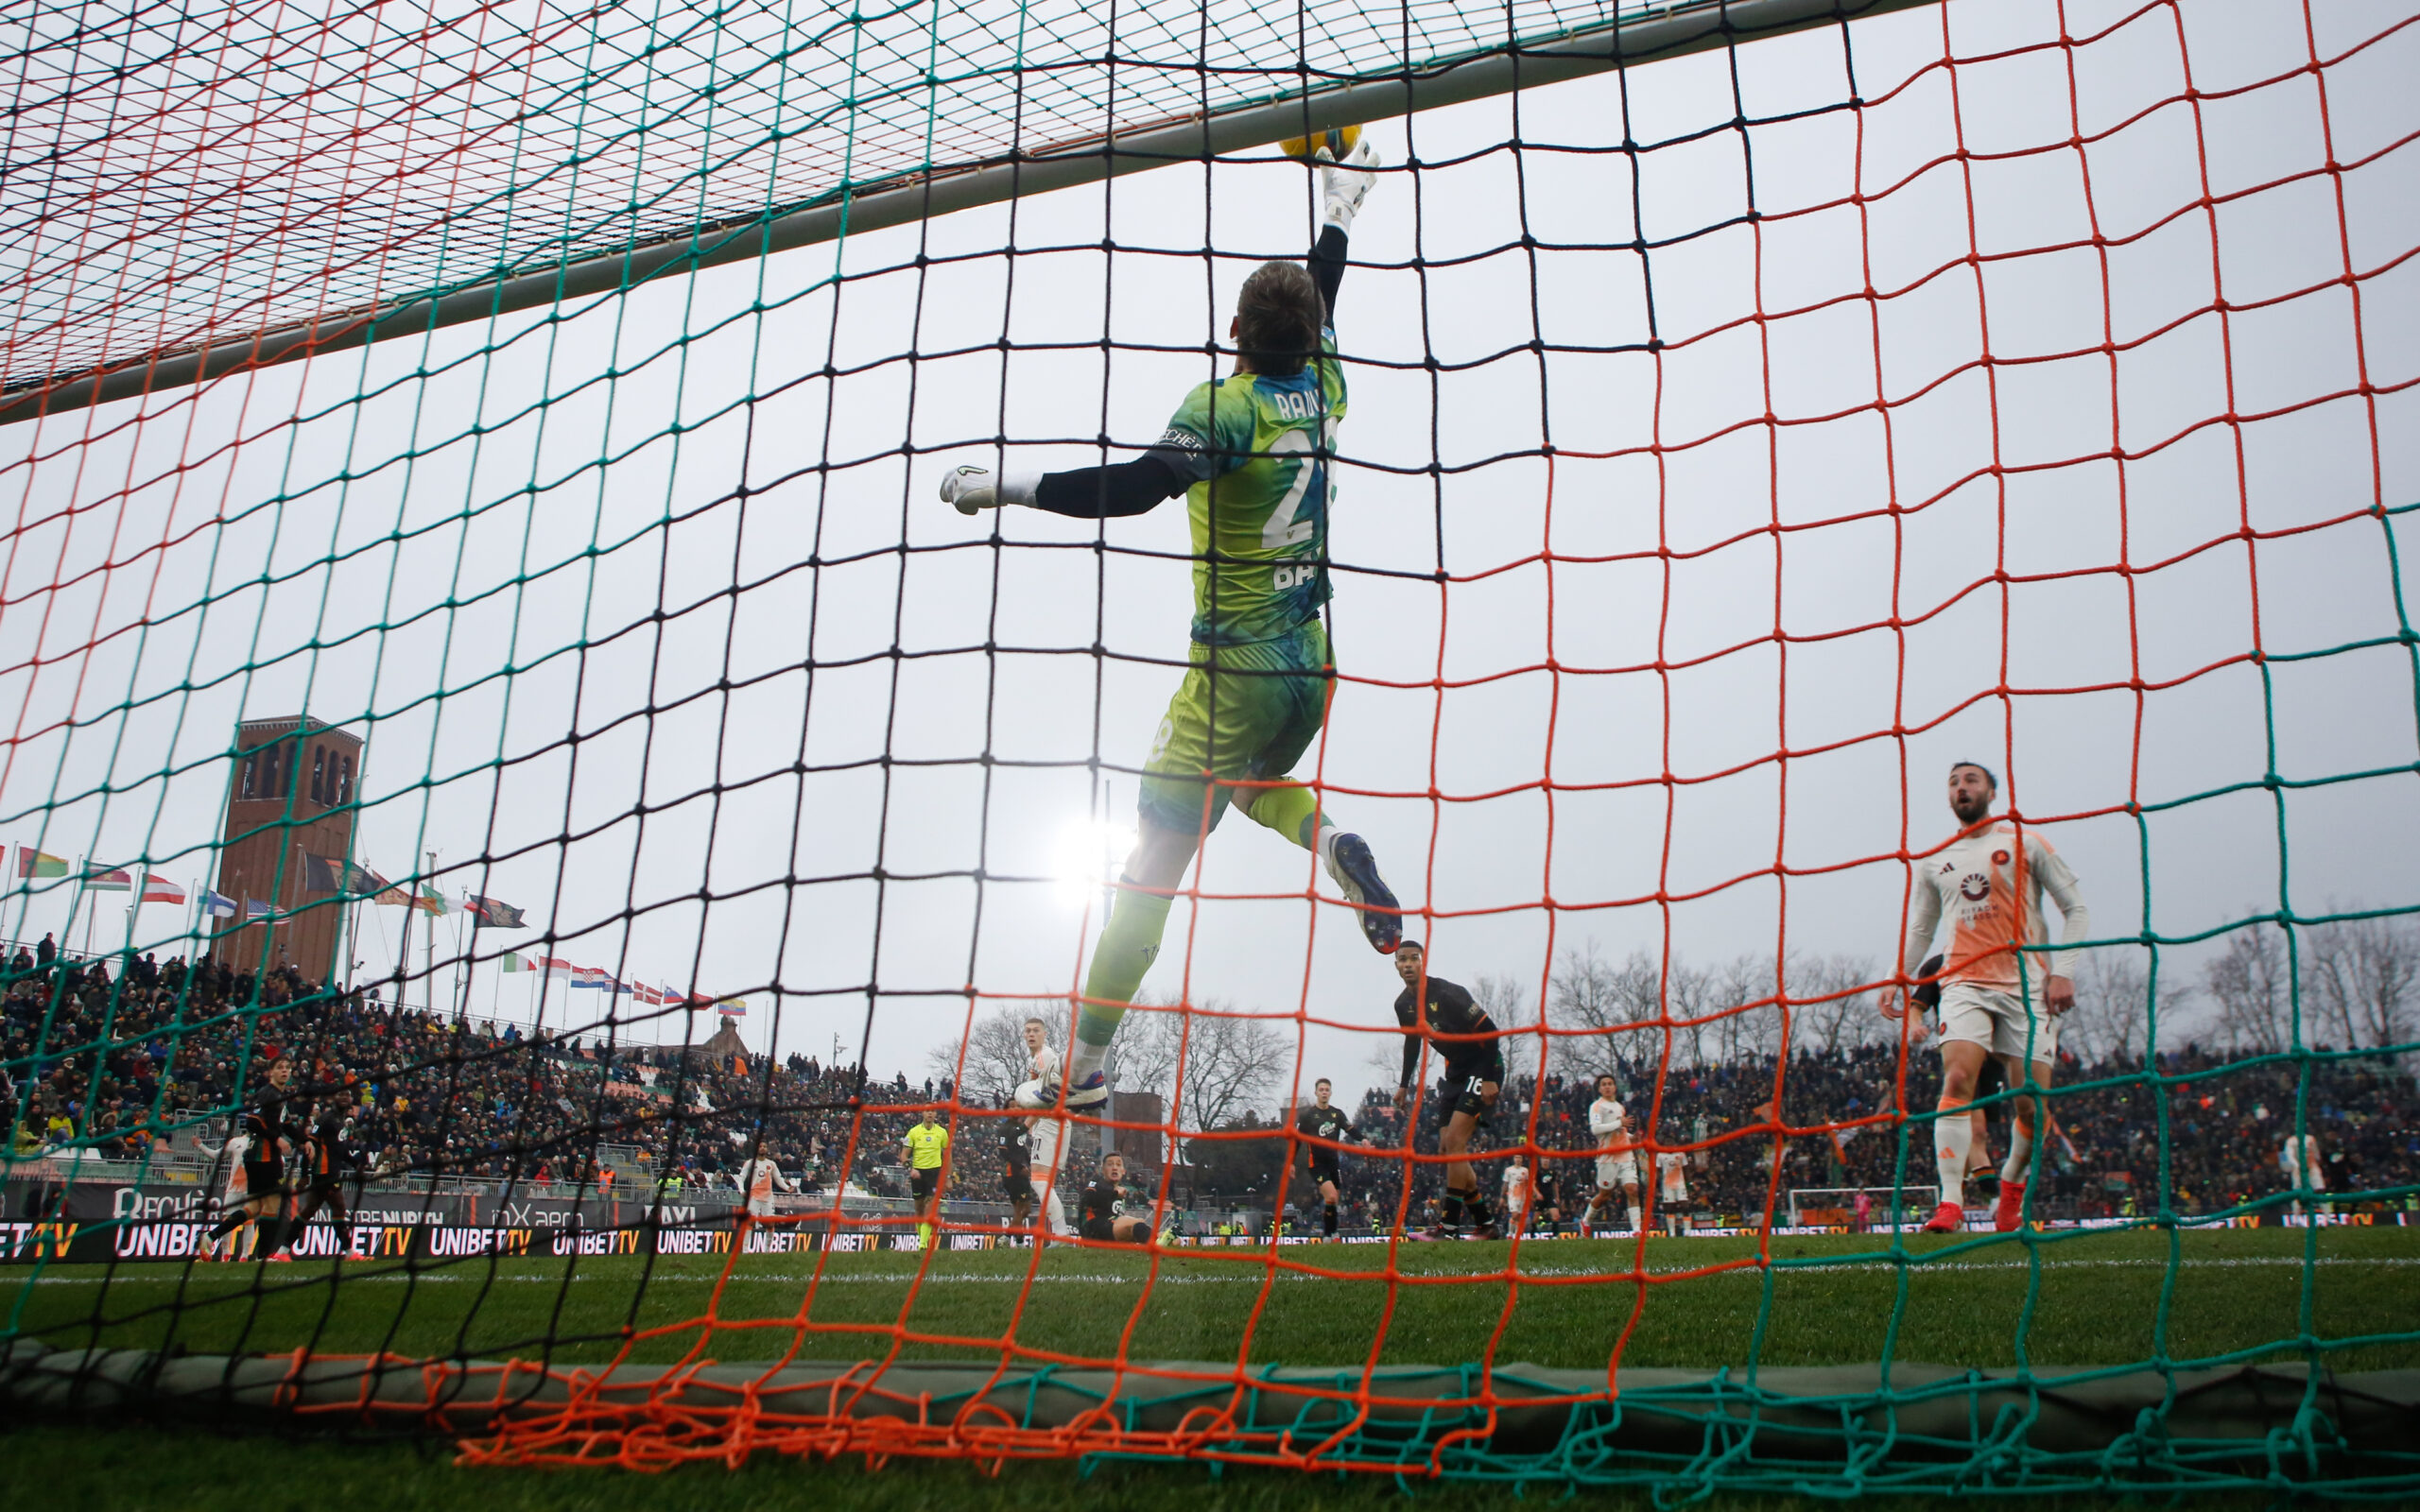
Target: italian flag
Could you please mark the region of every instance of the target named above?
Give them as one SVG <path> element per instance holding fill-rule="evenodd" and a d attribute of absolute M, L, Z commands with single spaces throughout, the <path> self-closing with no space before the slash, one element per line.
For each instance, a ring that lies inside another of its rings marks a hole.
<path fill-rule="evenodd" d="M 532 970 L 531 962 L 516 954 L 506 954 L 498 959 L 497 970 L 506 972 L 523 972 Z"/>

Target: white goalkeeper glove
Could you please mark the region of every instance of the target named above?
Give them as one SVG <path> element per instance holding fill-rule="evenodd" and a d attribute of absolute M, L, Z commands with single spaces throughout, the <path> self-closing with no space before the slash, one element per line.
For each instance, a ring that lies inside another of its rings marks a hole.
<path fill-rule="evenodd" d="M 1030 506 L 1041 474 L 1032 472 L 996 474 L 989 468 L 963 464 L 943 476 L 939 490 L 942 500 L 954 506 L 963 515 L 972 516 L 984 509 L 1011 505 Z"/>
<path fill-rule="evenodd" d="M 1362 133 L 1341 163 L 1329 160 L 1325 148 L 1321 149 L 1321 174 L 1323 202 L 1323 223 L 1349 232 L 1353 220 L 1374 181 L 1380 159 L 1367 132 Z"/>

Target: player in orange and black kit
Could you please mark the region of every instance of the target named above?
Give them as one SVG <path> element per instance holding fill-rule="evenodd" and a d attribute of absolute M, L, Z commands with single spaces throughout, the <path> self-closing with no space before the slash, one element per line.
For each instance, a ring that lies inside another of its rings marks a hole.
<path fill-rule="evenodd" d="M 1405 1037 L 1398 1096 L 1409 1109 L 1424 1043 L 1433 1038 L 1445 1062 L 1441 1095 L 1445 1103 L 1440 1152 L 1447 1156 L 1445 1193 L 1438 1222 L 1428 1232 L 1432 1239 L 1453 1238 L 1466 1211 L 1477 1238 L 1498 1238 L 1481 1185 L 1466 1153 L 1495 1104 L 1506 1071 L 1495 1023 L 1465 988 L 1427 973 L 1424 947 L 1409 937 L 1399 944 L 1393 959 L 1405 988 L 1393 1006 Z"/>
<path fill-rule="evenodd" d="M 277 1244 L 277 1252 L 286 1252 L 312 1218 L 323 1209 L 332 1210 L 332 1223 L 340 1228 L 349 1222 L 350 1211 L 342 1192 L 343 1179 L 359 1162 L 342 1138 L 342 1115 L 332 1109 L 322 1113 L 298 1151 L 302 1168 L 302 1177 L 295 1204 Z"/>
<path fill-rule="evenodd" d="M 1339 1227 L 1338 1201 L 1341 1179 L 1340 1152 L 1332 1146 L 1339 1143 L 1362 1143 L 1360 1136 L 1353 1130 L 1344 1110 L 1332 1105 L 1332 1083 L 1325 1077 L 1315 1081 L 1315 1102 L 1299 1108 L 1295 1125 L 1298 1134 L 1326 1143 L 1305 1143 L 1304 1150 L 1308 1173 L 1322 1200 L 1323 1237 L 1334 1240 Z"/>
<path fill-rule="evenodd" d="M 247 1199 L 237 1211 L 224 1215 L 210 1238 L 214 1244 L 249 1221 L 256 1225 L 255 1255 L 262 1260 L 291 1259 L 277 1252 L 285 1200 L 286 1142 L 300 1137 L 304 1131 L 289 1121 L 288 1098 L 293 1072 L 292 1060 L 281 1055 L 270 1062 L 259 1103 L 242 1116 L 241 1126 L 248 1142 L 243 1157 Z"/>

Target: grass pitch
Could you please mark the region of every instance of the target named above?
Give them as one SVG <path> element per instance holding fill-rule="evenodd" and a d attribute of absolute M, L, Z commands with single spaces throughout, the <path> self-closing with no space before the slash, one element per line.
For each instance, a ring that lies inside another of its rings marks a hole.
<path fill-rule="evenodd" d="M 60 1347 L 182 1348 L 195 1352 L 373 1351 L 461 1358 L 546 1357 L 561 1363 L 671 1362 L 698 1348 L 716 1360 L 870 1358 L 996 1360 L 1004 1349 L 1033 1359 L 1245 1361 L 1254 1365 L 1437 1365 L 1481 1360 L 1564 1367 L 1677 1366 L 1833 1365 L 1890 1358 L 1951 1366 L 2062 1367 L 2300 1358 L 2316 1346 L 2339 1370 L 2420 1366 L 2420 1231 L 2350 1228 L 2311 1230 L 2095 1231 L 1910 1240 L 1896 1256 L 1888 1238 L 1830 1236 L 1749 1240 L 1553 1241 L 1401 1246 L 1323 1246 L 1201 1251 L 1068 1250 L 855 1254 L 692 1258 L 485 1259 L 441 1263 L 57 1266 L 0 1275 L 0 1306 L 12 1330 Z"/>

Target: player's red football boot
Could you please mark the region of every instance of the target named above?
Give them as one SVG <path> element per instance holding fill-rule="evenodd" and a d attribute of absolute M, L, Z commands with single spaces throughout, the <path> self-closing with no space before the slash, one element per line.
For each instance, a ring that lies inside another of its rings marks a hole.
<path fill-rule="evenodd" d="M 1964 1209 L 1958 1203 L 1945 1202 L 1939 1205 L 1931 1217 L 1923 1227 L 1922 1232 L 1944 1233 L 1962 1231 L 1964 1225 Z"/>
<path fill-rule="evenodd" d="M 2020 1226 L 2027 1183 L 2023 1181 L 2011 1181 L 2004 1177 L 2000 1183 L 1994 1214 L 1996 1230 L 2002 1232 L 2013 1231 Z"/>

